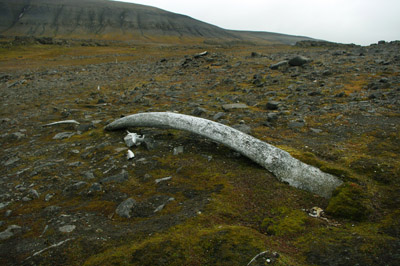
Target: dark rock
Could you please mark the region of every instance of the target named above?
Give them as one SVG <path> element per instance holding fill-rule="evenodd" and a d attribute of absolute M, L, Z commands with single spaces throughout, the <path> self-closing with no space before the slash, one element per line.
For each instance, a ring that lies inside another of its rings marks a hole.
<path fill-rule="evenodd" d="M 223 112 L 219 112 L 213 116 L 213 120 L 218 120 L 224 117 L 225 117 L 226 114 Z"/>
<path fill-rule="evenodd" d="M 232 126 L 234 128 L 246 134 L 250 134 L 251 132 L 251 127 L 247 125 L 243 124 L 240 124 Z"/>
<path fill-rule="evenodd" d="M 65 194 L 75 193 L 81 189 L 85 186 L 86 186 L 87 182 L 81 181 L 78 182 L 73 184 L 65 188 L 63 192 Z"/>
<path fill-rule="evenodd" d="M 136 203 L 133 204 L 132 211 L 132 217 L 150 217 L 154 215 L 163 209 L 167 203 L 174 200 L 175 199 L 166 195 L 156 195 L 142 202 Z"/>
<path fill-rule="evenodd" d="M 57 212 L 61 210 L 61 207 L 53 205 L 51 206 L 49 206 L 44 209 L 44 211 L 48 214 L 55 214 L 53 213 Z"/>
<path fill-rule="evenodd" d="M 266 105 L 266 109 L 269 110 L 277 110 L 279 108 L 279 104 L 281 103 L 274 101 L 269 101 Z"/>
<path fill-rule="evenodd" d="M 346 96 L 345 92 L 341 92 L 337 94 L 336 93 L 335 97 L 340 98 L 345 97 Z"/>
<path fill-rule="evenodd" d="M 93 124 L 81 124 L 77 127 L 77 131 L 82 132 L 86 132 L 93 128 L 94 128 Z"/>
<path fill-rule="evenodd" d="M 127 171 L 123 170 L 122 171 L 120 174 L 118 174 L 108 177 L 104 178 L 99 182 L 104 184 L 105 183 L 114 182 L 121 183 L 129 179 L 129 173 Z"/>
<path fill-rule="evenodd" d="M 88 194 L 92 194 L 97 192 L 101 192 L 102 190 L 102 185 L 99 183 L 93 183 L 90 187 L 88 191 Z"/>
<path fill-rule="evenodd" d="M 301 66 L 311 61 L 310 59 L 303 56 L 297 56 L 289 60 L 288 64 L 291 66 Z"/>
<path fill-rule="evenodd" d="M 145 138 L 142 143 L 146 148 L 148 150 L 152 150 L 156 149 L 157 145 L 157 144 L 153 139 L 149 138 Z"/>
<path fill-rule="evenodd" d="M 207 110 L 203 108 L 199 107 L 197 107 L 193 110 L 192 115 L 196 116 L 200 116 L 205 113 L 207 113 Z"/>

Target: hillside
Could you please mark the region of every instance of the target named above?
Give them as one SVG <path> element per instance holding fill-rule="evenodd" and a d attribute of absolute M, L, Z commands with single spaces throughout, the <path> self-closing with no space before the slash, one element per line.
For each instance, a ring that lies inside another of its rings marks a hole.
<path fill-rule="evenodd" d="M 169 12 L 156 8 L 142 5 L 102 0 L 8 0 L 0 0 L 0 34 L 7 36 L 24 36 L 91 39 L 158 41 L 173 42 L 189 40 L 200 41 L 207 39 L 213 39 L 227 41 L 249 41 L 265 43 L 279 43 L 292 44 L 299 40 L 303 40 L 308 38 L 281 34 L 267 33 L 238 32 L 226 30 L 213 25 L 202 22 L 186 16 Z"/>

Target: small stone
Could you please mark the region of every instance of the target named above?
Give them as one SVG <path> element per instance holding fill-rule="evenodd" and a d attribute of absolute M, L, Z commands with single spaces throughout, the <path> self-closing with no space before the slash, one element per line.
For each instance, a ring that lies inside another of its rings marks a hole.
<path fill-rule="evenodd" d="M 118 174 L 108 177 L 104 178 L 99 182 L 101 183 L 116 182 L 121 183 L 129 179 L 129 173 L 127 171 L 123 170 L 122 171 L 120 174 Z"/>
<path fill-rule="evenodd" d="M 223 112 L 219 112 L 213 116 L 213 120 L 218 120 L 224 117 L 225 115 L 225 113 Z"/>
<path fill-rule="evenodd" d="M 234 128 L 246 134 L 250 134 L 251 132 L 251 127 L 247 125 L 243 124 L 241 124 L 232 126 Z"/>
<path fill-rule="evenodd" d="M 279 104 L 281 103 L 274 101 L 269 101 L 266 106 L 267 110 L 276 110 L 279 108 Z"/>
<path fill-rule="evenodd" d="M 81 181 L 78 182 L 73 184 L 65 188 L 63 192 L 66 193 L 73 193 L 79 190 L 85 186 L 86 186 L 87 182 Z"/>
<path fill-rule="evenodd" d="M 19 161 L 21 159 L 18 157 L 13 157 L 7 160 L 7 161 L 2 164 L 5 166 L 9 166 Z"/>
<path fill-rule="evenodd" d="M 289 128 L 294 129 L 301 128 L 305 126 L 305 123 L 303 122 L 297 121 L 293 121 L 289 123 L 288 126 Z"/>
<path fill-rule="evenodd" d="M 76 226 L 74 225 L 66 225 L 59 228 L 59 230 L 60 232 L 65 233 L 69 233 L 73 232 L 76 228 Z"/>
<path fill-rule="evenodd" d="M 17 132 L 10 134 L 10 138 L 13 139 L 19 140 L 26 137 L 26 135 L 20 132 Z"/>
<path fill-rule="evenodd" d="M 6 240 L 12 237 L 13 235 L 14 237 L 15 232 L 12 232 L 20 229 L 21 229 L 21 227 L 16 225 L 10 225 L 5 231 L 1 232 L 0 233 L 0 240 Z"/>
<path fill-rule="evenodd" d="M 53 139 L 56 140 L 60 140 L 69 138 L 73 136 L 74 135 L 76 134 L 73 132 L 62 132 L 64 133 L 59 133 L 54 136 Z"/>
<path fill-rule="evenodd" d="M 126 218 L 131 218 L 131 214 L 133 206 L 137 203 L 136 202 L 134 199 L 130 198 L 128 198 L 128 199 L 119 204 L 115 212 L 120 216 Z"/>
<path fill-rule="evenodd" d="M 78 167 L 82 165 L 83 163 L 79 161 L 71 163 L 69 163 L 68 166 L 73 167 Z"/>
<path fill-rule="evenodd" d="M 177 146 L 179 147 L 175 147 L 173 150 L 173 155 L 175 155 L 175 156 L 183 153 L 184 151 L 184 147 L 182 146 Z"/>
<path fill-rule="evenodd" d="M 270 69 L 275 70 L 279 69 L 279 67 L 288 65 L 288 61 L 284 60 L 285 61 L 281 61 L 277 63 L 270 66 Z"/>
<path fill-rule="evenodd" d="M 31 190 L 30 189 L 28 193 L 30 193 L 28 194 L 35 198 L 39 198 L 40 195 L 39 194 L 37 191 L 38 190 L 32 189 Z"/>
<path fill-rule="evenodd" d="M 32 198 L 26 196 L 22 198 L 22 201 L 27 202 L 32 200 Z"/>
<path fill-rule="evenodd" d="M 200 116 L 205 113 L 207 113 L 207 110 L 203 108 L 199 107 L 197 107 L 193 110 L 192 115 L 196 116 Z"/>
<path fill-rule="evenodd" d="M 270 122 L 276 122 L 274 121 L 278 120 L 279 115 L 277 114 L 279 113 L 268 113 L 267 116 L 267 121 Z"/>
<path fill-rule="evenodd" d="M 320 129 L 310 128 L 310 131 L 314 133 L 318 134 L 322 133 L 322 130 Z"/>
<path fill-rule="evenodd" d="M 4 217 L 8 218 L 12 213 L 12 210 L 7 210 L 4 215 Z"/>
<path fill-rule="evenodd" d="M 89 189 L 88 192 L 88 194 L 92 194 L 96 192 L 101 192 L 102 190 L 102 185 L 98 183 L 93 183 Z"/>
<path fill-rule="evenodd" d="M 47 202 L 48 202 L 54 197 L 54 193 L 49 193 L 48 195 L 47 193 L 44 200 Z"/>
<path fill-rule="evenodd" d="M 95 178 L 93 172 L 89 171 L 85 172 L 84 171 L 83 176 L 87 179 L 94 179 Z"/>
<path fill-rule="evenodd" d="M 221 107 L 226 111 L 229 111 L 239 109 L 248 109 L 248 106 L 245 104 L 239 103 L 236 103 L 232 104 L 226 104 Z"/>
<path fill-rule="evenodd" d="M 62 209 L 61 208 L 61 207 L 53 205 L 51 206 L 49 206 L 44 209 L 45 212 L 49 214 L 55 213 L 56 212 Z"/>
<path fill-rule="evenodd" d="M 10 204 L 10 202 L 6 202 L 4 203 L 0 203 L 0 210 L 1 210 L 6 207 Z"/>

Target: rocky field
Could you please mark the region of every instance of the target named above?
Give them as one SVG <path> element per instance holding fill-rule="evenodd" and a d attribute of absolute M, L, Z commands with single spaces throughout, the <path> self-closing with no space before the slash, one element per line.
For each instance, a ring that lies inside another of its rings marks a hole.
<path fill-rule="evenodd" d="M 126 45 L 120 44 L 97 46 L 90 44 L 35 44 L 23 45 L 4 40 L 0 49 L 0 144 L 0 264 L 8 265 L 398 265 L 400 260 L 400 42 L 381 43 L 366 47 L 313 42 L 303 42 L 296 46 L 164 45 Z M 127 160 L 126 131 L 105 132 L 104 126 L 122 116 L 149 111 L 169 111 L 201 117 L 231 126 L 287 151 L 293 156 L 340 178 L 344 183 L 327 199 L 280 182 L 266 170 L 226 147 L 190 133 L 169 129 L 131 128 L 130 132 L 146 136 L 140 146 L 131 148 L 135 158 Z M 53 125 L 47 124 L 66 120 L 71 122 Z"/>

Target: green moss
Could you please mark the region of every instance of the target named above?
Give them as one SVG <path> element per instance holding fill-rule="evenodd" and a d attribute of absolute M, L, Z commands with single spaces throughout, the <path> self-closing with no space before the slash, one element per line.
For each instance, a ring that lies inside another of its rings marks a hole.
<path fill-rule="evenodd" d="M 272 210 L 271 214 L 274 217 L 268 217 L 264 219 L 261 226 L 264 231 L 271 235 L 284 236 L 288 236 L 297 234 L 304 231 L 307 218 L 307 215 L 303 211 L 297 210 L 291 210 L 286 207 L 282 207 L 275 210 Z"/>
<path fill-rule="evenodd" d="M 368 207 L 368 201 L 366 195 L 363 191 L 362 187 L 354 183 L 345 183 L 334 191 L 333 195 L 326 210 L 328 214 L 338 217 L 359 221 L 363 220 L 367 217 L 371 210 Z"/>
<path fill-rule="evenodd" d="M 166 234 L 160 234 L 153 237 L 140 243 L 109 250 L 101 254 L 95 256 L 86 261 L 85 265 L 245 265 L 256 255 L 265 250 L 265 237 L 256 231 L 242 226 L 220 226 L 212 228 L 196 230 L 194 227 L 178 227 L 176 230 Z M 287 260 L 287 258 L 282 257 L 282 259 Z"/>

